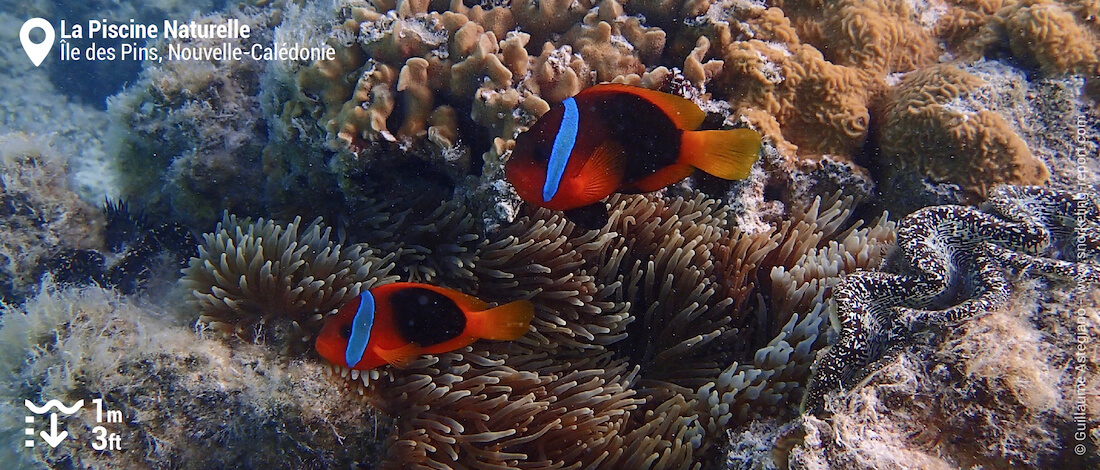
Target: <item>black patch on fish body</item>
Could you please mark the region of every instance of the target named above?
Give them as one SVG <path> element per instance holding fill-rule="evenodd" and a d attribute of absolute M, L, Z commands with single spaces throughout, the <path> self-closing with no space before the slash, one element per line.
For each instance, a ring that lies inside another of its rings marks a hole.
<path fill-rule="evenodd" d="M 557 106 L 546 113 L 529 129 L 517 136 L 513 154 L 528 155 L 535 162 L 545 167 L 549 162 L 554 140 L 561 126 L 564 110 L 563 106 Z"/>
<path fill-rule="evenodd" d="M 429 289 L 419 288 L 407 288 L 395 292 L 389 296 L 388 302 L 392 312 L 395 326 L 400 337 L 409 342 L 424 346 L 429 346 L 445 342 L 458 336 L 466 327 L 466 316 L 454 301 L 444 295 Z"/>
<path fill-rule="evenodd" d="M 679 157 L 682 132 L 666 114 L 662 109 L 642 97 L 626 92 L 600 93 L 590 98 L 578 100 L 582 125 L 582 133 L 587 131 L 584 123 L 586 115 L 591 116 L 595 113 L 607 129 L 607 138 L 615 141 L 623 147 L 627 156 L 623 186 L 628 186 L 632 183 L 643 179 L 666 167 L 676 163 Z"/>

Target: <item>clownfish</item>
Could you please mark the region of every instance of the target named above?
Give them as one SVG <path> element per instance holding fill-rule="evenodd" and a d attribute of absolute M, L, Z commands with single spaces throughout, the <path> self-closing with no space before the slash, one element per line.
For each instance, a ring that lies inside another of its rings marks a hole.
<path fill-rule="evenodd" d="M 339 308 L 338 312 L 325 320 L 315 346 L 319 354 L 333 364 L 355 370 L 368 370 L 387 364 L 403 367 L 418 356 L 452 351 L 470 344 L 479 339 L 502 340 L 515 340 L 526 333 L 534 316 L 534 308 L 530 301 L 522 300 L 491 308 L 481 300 L 454 290 L 421 283 L 398 282 L 377 287 L 364 292 Z"/>
<path fill-rule="evenodd" d="M 522 199 L 537 206 L 564 211 L 591 206 L 614 192 L 642 193 L 655 191 L 684 179 L 697 168 L 717 177 L 730 180 L 747 178 L 761 148 L 761 135 L 750 129 L 715 130 L 697 131 L 706 114 L 691 101 L 678 96 L 638 87 L 620 84 L 602 84 L 590 87 L 549 110 L 527 131 L 517 137 L 510 159 L 505 163 L 505 175 Z"/>

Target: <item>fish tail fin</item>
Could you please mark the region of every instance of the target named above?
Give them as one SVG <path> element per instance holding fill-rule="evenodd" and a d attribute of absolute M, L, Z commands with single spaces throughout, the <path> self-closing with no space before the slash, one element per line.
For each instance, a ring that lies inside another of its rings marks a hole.
<path fill-rule="evenodd" d="M 530 323 L 534 317 L 534 305 L 528 300 L 519 300 L 486 310 L 468 313 L 469 322 L 468 329 L 469 334 L 478 338 L 493 340 L 515 340 L 528 332 Z"/>
<path fill-rule="evenodd" d="M 692 166 L 714 176 L 729 180 L 743 179 L 749 176 L 752 165 L 757 161 L 761 145 L 761 135 L 752 129 L 733 129 L 729 130 L 683 131 L 679 161 Z"/>

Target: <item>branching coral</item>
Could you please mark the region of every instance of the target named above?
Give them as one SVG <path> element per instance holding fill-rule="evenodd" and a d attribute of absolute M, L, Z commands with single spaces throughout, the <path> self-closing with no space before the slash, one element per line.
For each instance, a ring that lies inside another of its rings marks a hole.
<path fill-rule="evenodd" d="M 337 53 L 335 61 L 269 65 L 263 84 L 269 138 L 260 161 L 249 140 L 208 146 L 207 127 L 182 127 L 200 138 L 167 132 L 171 149 L 192 141 L 196 156 L 169 167 L 183 206 L 195 195 L 225 195 L 247 213 L 323 215 L 338 228 L 334 238 L 323 225 L 226 218 L 188 268 L 185 282 L 196 294 L 204 322 L 226 332 L 298 350 L 315 331 L 323 314 L 366 287 L 400 278 L 451 286 L 494 303 L 530 298 L 537 308 L 531 331 L 517 342 L 475 344 L 460 351 L 417 359 L 409 368 L 337 372 L 351 379 L 354 388 L 397 417 L 387 463 L 458 468 L 695 468 L 713 456 L 726 431 L 764 416 L 789 417 L 806 386 L 814 356 L 829 342 L 828 318 L 838 314 L 847 328 L 819 366 L 810 403 L 835 385 L 849 385 L 851 370 L 877 357 L 879 347 L 938 321 L 937 315 L 962 317 L 1004 301 L 1005 267 L 1043 269 L 1064 275 L 1074 266 L 1032 258 L 1044 243 L 1032 227 L 1071 226 L 1069 213 L 1042 192 L 1013 194 L 1051 209 L 1037 221 L 995 196 L 987 213 L 957 207 L 928 209 L 902 229 L 902 253 L 920 252 L 921 226 L 943 222 L 970 234 L 992 231 L 1005 242 L 1017 237 L 1004 223 L 1039 237 L 1030 247 L 951 241 L 960 258 L 947 260 L 963 284 L 927 265 L 891 265 L 892 272 L 847 274 L 879 267 L 895 234 L 886 217 L 865 224 L 851 220 L 855 199 L 839 197 L 800 205 L 806 194 L 833 192 L 814 172 L 858 179 L 857 156 L 883 158 L 873 163 L 964 187 L 976 200 L 998 183 L 1042 183 L 1046 172 L 1010 121 L 967 96 L 985 85 L 959 65 L 930 65 L 944 57 L 939 42 L 950 36 L 946 49 L 958 52 L 967 35 L 938 23 L 938 2 L 784 1 L 769 9 L 756 2 L 582 1 L 465 2 L 358 0 L 288 7 L 274 38 L 324 39 Z M 765 168 L 744 185 L 756 200 L 737 206 L 703 197 L 730 191 L 701 177 L 657 195 L 611 197 L 608 225 L 588 232 L 550 211 L 521 211 L 501 173 L 514 137 L 554 104 L 602 80 L 636 84 L 688 96 L 708 112 L 708 125 L 749 125 L 770 136 Z M 985 34 L 966 46 L 995 57 L 982 38 L 1019 33 L 1006 27 L 1027 26 L 1010 47 L 1020 57 L 1066 43 L 1067 35 L 1042 29 L 1071 19 L 1088 42 L 1096 23 L 1084 23 L 1086 6 L 1052 7 L 1039 0 L 980 7 Z M 146 135 L 168 123 L 245 103 L 228 130 L 236 135 L 255 131 L 252 80 L 196 80 L 191 100 L 168 74 L 151 119 L 127 121 Z M 1077 47 L 1060 64 L 1057 58 L 1036 59 L 1042 73 L 1088 69 L 1088 49 Z M 859 285 L 906 288 L 913 301 L 895 305 L 856 289 Z M 199 177 L 204 171 L 244 176 L 245 184 L 223 189 Z M 233 191 L 264 186 L 268 208 Z M 864 330 L 873 332 L 870 352 L 852 341 Z M 140 102 L 116 101 L 116 110 L 140 110 Z M 948 299 L 955 294 L 979 299 L 953 307 Z M 897 332 L 859 321 L 901 324 Z M 329 205 L 302 208 L 321 194 Z M 136 188 L 157 180 L 136 174 Z M 224 147 L 229 154 L 197 154 Z"/>
<path fill-rule="evenodd" d="M 806 408 L 820 412 L 824 394 L 840 386 L 849 386 L 862 368 L 880 358 L 887 348 L 930 328 L 943 326 L 982 314 L 1004 304 L 1012 288 L 1006 271 L 1010 269 L 1088 284 L 1100 282 L 1100 232 L 1100 203 L 1094 195 L 1032 187 L 1006 187 L 996 189 L 984 212 L 962 206 L 937 206 L 920 210 L 903 220 L 898 229 L 899 258 L 888 271 L 857 273 L 849 276 L 833 292 L 842 326 L 840 338 L 819 361 L 806 400 Z"/>
<path fill-rule="evenodd" d="M 666 32 L 647 25 L 643 18 L 629 15 L 619 2 L 607 0 L 590 10 L 575 2 L 537 2 L 503 6 L 451 4 L 447 11 L 432 3 L 379 4 L 368 7 L 355 4 L 338 11 L 328 43 L 336 50 L 337 60 L 320 61 L 297 70 L 288 103 L 282 108 L 274 139 L 304 150 L 292 153 L 278 147 L 268 147 L 268 165 L 287 175 L 324 173 L 319 178 L 335 178 L 340 196 L 352 204 L 374 196 L 366 187 L 376 183 L 377 175 L 399 168 L 418 168 L 408 172 L 409 180 L 432 180 L 431 185 L 447 188 L 463 185 L 471 175 L 478 179 L 476 189 L 487 188 L 501 179 L 498 147 L 507 149 L 516 135 L 556 103 L 599 81 L 632 81 L 649 73 L 646 64 L 660 61 L 665 48 Z M 491 212 L 485 193 L 468 198 L 484 212 Z M 661 80 L 642 83 L 655 88 L 665 84 Z M 421 174 L 422 167 L 431 167 L 431 173 Z"/>

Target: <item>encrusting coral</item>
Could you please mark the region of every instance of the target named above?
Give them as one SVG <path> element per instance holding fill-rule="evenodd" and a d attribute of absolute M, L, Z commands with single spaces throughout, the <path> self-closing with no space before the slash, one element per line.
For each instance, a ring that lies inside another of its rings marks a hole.
<path fill-rule="evenodd" d="M 901 222 L 898 229 L 899 258 L 884 271 L 857 273 L 849 276 L 833 291 L 842 327 L 839 339 L 818 362 L 806 398 L 806 409 L 822 412 L 824 394 L 838 387 L 850 386 L 860 370 L 880 358 L 887 349 L 928 329 L 941 327 L 985 313 L 1004 305 L 1013 287 L 1006 271 L 1011 270 L 1030 275 L 1042 275 L 1087 285 L 1100 282 L 1100 203 L 1094 194 L 1052 190 L 1039 187 L 1002 186 L 995 190 L 984 211 L 962 206 L 934 206 L 915 212 Z"/>
<path fill-rule="evenodd" d="M 764 133 L 783 158 L 767 175 L 770 186 L 781 186 L 785 175 L 842 163 L 861 175 L 868 156 L 880 155 L 936 182 L 960 184 L 965 195 L 953 202 L 977 202 L 993 184 L 1040 184 L 1051 155 L 1028 147 L 1017 135 L 1023 123 L 1005 119 L 980 100 L 966 100 L 967 80 L 953 80 L 968 110 L 954 110 L 955 97 L 924 102 L 913 95 L 953 52 L 965 63 L 999 54 L 982 38 L 1016 30 L 995 25 L 1028 11 L 1036 20 L 1035 48 L 1055 50 L 1062 47 L 1044 18 L 1070 17 L 1086 39 L 1096 35 L 1086 6 L 1073 2 L 954 2 L 941 9 L 929 4 L 847 0 L 839 2 L 783 1 L 770 8 L 738 0 L 678 3 L 638 1 L 529 2 L 516 4 L 443 2 L 372 2 L 345 0 L 332 4 L 281 4 L 231 13 L 271 40 L 333 49 L 335 60 L 274 61 L 260 74 L 253 61 L 229 64 L 148 64 L 143 80 L 112 102 L 120 142 L 117 164 L 128 176 L 126 197 L 136 208 L 155 214 L 169 211 L 192 222 L 214 222 L 223 204 L 236 214 L 335 218 L 365 202 L 431 194 L 427 208 L 459 191 L 474 208 L 473 215 L 490 227 L 513 219 L 516 213 L 500 169 L 514 138 L 553 105 L 591 85 L 607 81 L 629 83 L 687 96 L 702 106 L 715 126 L 751 127 Z M 1017 167 L 1007 175 L 954 172 L 961 164 L 943 164 L 950 156 L 984 169 L 1007 161 Z M 937 135 L 928 157 L 912 154 L 911 137 Z M 318 196 L 334 202 L 325 208 L 301 204 Z M 983 26 L 985 33 L 964 32 L 963 23 Z M 170 185 L 143 193 L 166 176 Z M 243 184 L 223 184 L 228 174 Z M 1039 67 L 1049 76 L 1062 68 Z M 265 188 L 242 194 L 240 187 Z M 233 120 L 211 118 L 229 112 Z"/>
<path fill-rule="evenodd" d="M 403 197 L 436 190 L 435 202 L 462 191 L 488 226 L 510 220 L 516 212 L 495 205 L 511 193 L 500 184 L 502 160 L 515 137 L 551 106 L 591 85 L 612 80 L 685 95 L 706 108 L 715 124 L 752 127 L 766 135 L 785 160 L 776 174 L 842 162 L 858 173 L 868 156 L 882 155 L 938 182 L 959 183 L 966 196 L 953 202 L 977 202 L 995 184 L 1040 184 L 1051 158 L 1020 140 L 1020 122 L 1007 122 L 977 99 L 967 111 L 950 112 L 950 102 L 918 102 L 911 93 L 950 58 L 961 68 L 981 58 L 1001 59 L 1000 39 L 1011 38 L 1011 54 L 1025 66 L 1034 62 L 1043 75 L 1094 70 L 1097 31 L 1087 2 L 1042 0 L 993 2 L 905 3 L 866 0 L 773 2 L 773 7 L 737 0 L 699 2 L 603 1 L 562 2 L 371 2 L 344 0 L 330 5 L 283 3 L 231 12 L 267 40 L 333 49 L 334 60 L 274 61 L 261 74 L 256 61 L 147 64 L 144 78 L 112 103 L 116 127 L 117 166 L 128 176 L 124 196 L 138 209 L 203 223 L 215 221 L 223 205 L 238 214 L 334 218 L 345 209 L 389 191 Z M 959 182 L 948 178 L 959 165 L 940 165 L 952 155 L 983 169 L 1006 161 L 1017 166 L 1006 178 L 979 171 Z M 911 155 L 911 136 L 937 135 L 930 157 Z M 335 201 L 330 209 L 302 205 L 303 192 Z M 900 111 L 909 108 L 918 116 L 906 120 Z M 399 175 L 396 187 L 380 175 Z M 244 184 L 223 184 L 228 174 Z M 240 192 L 241 187 L 263 187 L 264 191 Z M 979 147 L 978 153 L 955 151 Z M 156 188 L 163 177 L 171 184 Z"/>
<path fill-rule="evenodd" d="M 350 379 L 341 399 L 360 394 L 396 417 L 382 466 L 418 465 L 457 468 L 700 468 L 713 460 L 728 432 L 767 419 L 789 420 L 809 384 L 809 409 L 840 405 L 833 388 L 852 386 L 855 370 L 878 359 L 882 349 L 923 331 L 1003 305 L 1013 284 L 1005 270 L 1045 269 L 1059 276 L 1094 262 L 1045 249 L 1066 239 L 1071 226 L 1095 240 L 1094 226 L 1064 208 L 1081 197 L 1052 190 L 990 188 L 1003 183 L 1046 183 L 1051 152 L 1038 151 L 1024 124 L 982 98 L 993 88 L 972 64 L 983 57 L 999 63 L 1008 55 L 1040 75 L 1096 72 L 1096 23 L 1086 2 L 1038 0 L 923 2 L 790 0 L 771 4 L 733 0 L 693 2 L 637 1 L 410 2 L 343 0 L 333 3 L 291 3 L 239 13 L 267 39 L 333 48 L 335 61 L 274 61 L 263 71 L 249 64 L 148 65 L 141 82 L 111 104 L 122 136 L 119 155 L 139 210 L 157 204 L 194 225 L 213 221 L 224 206 L 237 215 L 268 215 L 290 223 L 228 216 L 206 239 L 184 275 L 204 326 L 271 346 L 285 356 L 264 368 L 322 367 L 306 348 L 325 314 L 365 288 L 401 278 L 449 286 L 498 304 L 528 298 L 537 306 L 530 333 L 515 342 L 474 344 L 456 352 L 418 358 L 407 368 L 335 372 Z M 702 175 L 657 195 L 613 196 L 606 201 L 610 221 L 596 230 L 583 230 L 559 214 L 522 208 L 501 174 L 515 137 L 551 107 L 586 87 L 609 80 L 685 95 L 708 113 L 707 127 L 752 127 L 767 136 L 762 164 L 746 183 L 715 183 Z M 985 212 L 957 205 L 924 209 L 901 225 L 899 257 L 877 272 L 896 233 L 885 216 L 866 224 L 852 220 L 858 196 L 807 200 L 841 186 L 871 193 L 869 173 L 889 189 L 892 167 L 923 184 L 957 185 L 970 202 L 993 196 Z M 921 231 L 953 227 L 990 243 L 941 238 L 925 247 Z M 824 428 L 838 423 L 805 417 L 806 447 L 829 440 Z M 834 338 L 811 379 L 812 362 Z M 844 324 L 836 339 L 829 319 Z M 251 352 L 264 346 L 232 343 Z M 936 250 L 959 250 L 953 259 Z"/>

